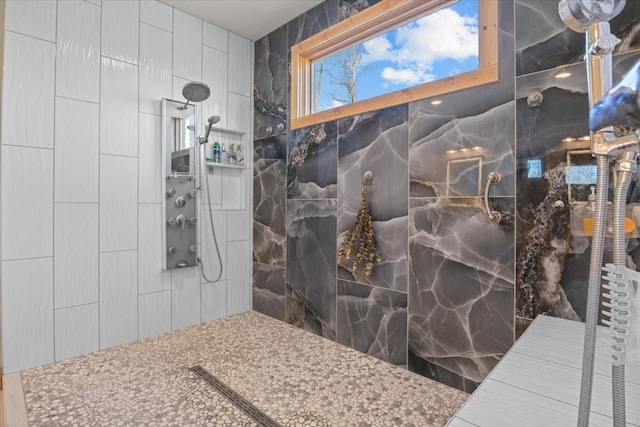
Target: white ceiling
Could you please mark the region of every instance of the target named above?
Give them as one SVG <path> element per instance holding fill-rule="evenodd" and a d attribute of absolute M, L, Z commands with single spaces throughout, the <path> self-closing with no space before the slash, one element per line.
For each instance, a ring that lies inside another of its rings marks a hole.
<path fill-rule="evenodd" d="M 216 25 L 253 41 L 257 40 L 322 2 L 324 0 L 160 0 L 164 3 Z"/>

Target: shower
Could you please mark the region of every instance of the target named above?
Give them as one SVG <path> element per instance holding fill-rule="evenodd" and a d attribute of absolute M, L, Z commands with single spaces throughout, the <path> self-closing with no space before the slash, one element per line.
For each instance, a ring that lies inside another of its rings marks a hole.
<path fill-rule="evenodd" d="M 608 324 L 611 337 L 612 385 L 613 423 L 615 427 L 626 427 L 625 382 L 625 353 L 631 326 L 630 318 L 633 293 L 632 282 L 637 273 L 626 267 L 626 239 L 624 227 L 626 200 L 632 174 L 637 172 L 637 157 L 640 150 L 640 141 L 637 132 L 617 137 L 612 126 L 640 126 L 640 108 L 638 104 L 638 62 L 616 87 L 612 87 L 612 52 L 620 40 L 610 32 L 609 20 L 618 15 L 625 6 L 626 0 L 560 0 L 558 8 L 560 17 L 568 27 L 577 32 L 585 32 L 585 47 L 590 111 L 589 124 L 591 135 L 591 153 L 597 160 L 597 188 L 593 234 L 589 273 L 580 395 L 577 427 L 587 427 L 589 423 L 593 384 L 594 363 L 596 348 L 596 336 L 601 294 L 604 300 L 603 323 Z M 614 191 L 613 210 L 613 264 L 603 268 L 603 258 L 610 162 L 615 159 L 618 182 Z M 601 284 L 602 272 L 609 273 L 603 278 L 609 283 Z"/>
<path fill-rule="evenodd" d="M 204 175 L 205 189 L 207 199 L 208 215 L 214 244 L 216 251 L 219 267 L 219 271 L 218 275 L 214 280 L 210 280 L 206 275 L 205 270 L 205 265 L 199 256 L 197 260 L 201 267 L 201 274 L 207 282 L 216 282 L 222 277 L 223 269 L 221 255 L 215 231 L 212 210 L 212 206 L 206 162 L 206 157 L 204 153 L 207 141 L 213 125 L 219 122 L 221 118 L 218 114 L 208 117 L 208 125 L 204 136 L 200 136 L 196 139 L 200 146 L 200 162 L 199 181 L 201 186 Z M 185 110 L 190 102 L 201 102 L 209 98 L 210 94 L 210 88 L 205 83 L 192 81 L 185 84 L 182 91 L 183 96 L 187 101 L 184 106 L 177 108 Z M 202 186 L 197 189 L 202 191 Z"/>

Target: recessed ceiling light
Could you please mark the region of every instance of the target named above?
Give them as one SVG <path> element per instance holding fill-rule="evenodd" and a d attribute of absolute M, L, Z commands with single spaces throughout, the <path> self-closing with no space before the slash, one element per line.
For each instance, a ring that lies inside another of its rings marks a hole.
<path fill-rule="evenodd" d="M 433 105 L 439 105 L 443 102 L 440 100 L 435 100 L 430 103 Z"/>
<path fill-rule="evenodd" d="M 464 149 L 460 149 L 459 152 L 465 152 L 469 150 L 466 148 L 462 148 Z"/>
<path fill-rule="evenodd" d="M 563 72 L 558 74 L 557 75 L 556 73 L 555 78 L 559 79 L 563 79 L 571 76 L 571 73 L 567 72 Z"/>
<path fill-rule="evenodd" d="M 579 139 L 585 141 L 590 141 L 591 137 L 590 139 L 590 136 L 584 136 Z"/>
<path fill-rule="evenodd" d="M 456 152 L 456 150 L 448 150 L 447 149 L 446 154 L 452 154 Z"/>
<path fill-rule="evenodd" d="M 479 146 L 476 146 L 471 149 L 473 150 L 480 150 L 483 148 Z"/>
<path fill-rule="evenodd" d="M 569 143 L 567 142 L 572 142 L 576 140 L 577 139 L 572 137 L 568 137 L 563 139 L 562 138 L 562 142 Z"/>

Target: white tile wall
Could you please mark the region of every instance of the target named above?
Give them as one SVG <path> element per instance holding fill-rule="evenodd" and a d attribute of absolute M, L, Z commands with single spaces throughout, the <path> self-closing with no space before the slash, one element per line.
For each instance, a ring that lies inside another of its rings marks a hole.
<path fill-rule="evenodd" d="M 222 169 L 222 208 L 225 209 L 237 210 L 246 208 L 246 197 L 244 181 L 248 177 L 247 169 L 228 169 Z"/>
<path fill-rule="evenodd" d="M 140 111 L 157 115 L 161 115 L 161 98 L 171 98 L 172 94 L 172 33 L 157 28 L 143 23 L 140 26 L 140 92 L 139 107 Z M 147 0 L 143 0 L 141 4 L 152 3 Z"/>
<path fill-rule="evenodd" d="M 54 283 L 55 309 L 62 308 L 98 302 L 99 286 L 98 216 L 98 204 L 55 203 L 55 228 L 54 261 L 55 270 Z"/>
<path fill-rule="evenodd" d="M 104 154 L 112 154 L 126 156 L 138 156 L 138 67 L 127 63 L 103 57 L 102 62 L 101 91 L 100 120 L 100 152 Z"/>
<path fill-rule="evenodd" d="M 212 281 L 216 279 L 220 273 L 220 262 L 217 255 L 217 250 L 215 246 L 211 229 L 208 207 L 206 204 L 203 208 L 203 214 L 201 220 L 201 247 L 200 256 L 204 265 L 204 272 L 207 278 Z M 225 211 L 212 211 L 213 222 L 217 241 L 221 256 L 222 272 L 221 281 L 227 277 L 226 263 L 227 255 L 227 216 Z M 203 276 L 200 281 L 205 282 L 205 278 Z"/>
<path fill-rule="evenodd" d="M 201 285 L 201 310 L 202 322 L 205 322 L 225 317 L 227 315 L 226 304 L 227 306 L 226 296 L 227 282 L 223 280 L 211 283 L 205 283 Z"/>
<path fill-rule="evenodd" d="M 2 201 L 0 203 L 0 217 L 2 221 L 0 232 L 0 250 L 3 260 L 21 259 L 53 256 L 53 150 L 12 146 L 4 145 L 1 152 L 0 173 Z"/>
<path fill-rule="evenodd" d="M 252 43 L 248 40 L 241 37 L 233 33 L 229 33 L 229 91 L 249 97 L 251 94 L 252 85 L 251 80 L 252 67 L 250 67 L 252 55 Z"/>
<path fill-rule="evenodd" d="M 100 251 L 105 252 L 137 249 L 137 216 L 138 212 L 137 187 L 138 172 L 137 171 L 137 158 L 105 155 L 101 155 L 100 166 Z"/>
<path fill-rule="evenodd" d="M 3 280 L 2 287 L 2 324 L 6 325 L 2 332 L 4 374 L 5 374 L 54 361 L 53 296 L 53 258 L 39 258 L 26 260 L 3 262 L 2 267 Z"/>
<path fill-rule="evenodd" d="M 139 133 L 140 137 L 139 146 L 139 203 L 162 203 L 162 170 L 161 153 L 162 149 L 161 130 L 161 117 L 144 113 L 140 113 L 139 118 Z"/>
<path fill-rule="evenodd" d="M 203 22 L 203 44 L 210 47 L 218 50 L 222 52 L 228 52 L 228 41 L 229 35 L 228 31 L 224 29 L 207 22 Z"/>
<path fill-rule="evenodd" d="M 141 339 L 171 331 L 171 290 L 158 292 L 142 295 L 138 297 L 139 317 L 138 321 L 139 333 L 139 339 Z"/>
<path fill-rule="evenodd" d="M 227 103 L 227 71 L 228 67 L 227 54 L 205 46 L 203 49 L 203 82 L 207 84 L 211 91 L 211 95 L 206 101 L 202 102 L 202 115 L 205 122 L 207 118 L 213 115 L 218 115 L 222 118 L 217 126 L 223 127 L 227 127 L 228 120 Z"/>
<path fill-rule="evenodd" d="M 185 268 L 183 269 L 176 269 L 172 271 L 172 330 L 179 329 L 196 324 L 200 322 L 200 273 L 198 268 Z"/>
<path fill-rule="evenodd" d="M 56 95 L 93 102 L 99 102 L 100 86 L 100 8 L 93 4 L 78 0 L 66 0 L 58 2 L 56 78 Z"/>
<path fill-rule="evenodd" d="M 252 211 L 247 209 L 243 210 L 229 211 L 227 214 L 227 241 L 238 241 L 249 240 L 251 239 L 252 229 L 247 227 L 246 224 L 252 222 Z"/>
<path fill-rule="evenodd" d="M 138 293 L 143 294 L 171 289 L 171 271 L 162 271 L 162 258 L 163 252 L 161 231 L 163 226 L 162 221 L 162 204 L 139 204 L 138 259 Z"/>
<path fill-rule="evenodd" d="M 40 3 L 31 1 L 17 0 L 6 0 L 5 17 L 5 29 L 19 33 L 54 42 L 56 37 L 56 2 L 44 2 Z"/>
<path fill-rule="evenodd" d="M 100 253 L 100 348 L 102 349 L 136 340 L 138 335 L 137 321 L 138 317 L 137 308 L 138 304 L 137 285 L 137 250 L 120 252 Z"/>
<path fill-rule="evenodd" d="M 174 63 L 173 75 L 177 76 L 190 80 L 201 81 L 202 45 L 202 20 L 194 17 L 178 10 L 174 10 L 173 51 L 173 65 Z"/>
<path fill-rule="evenodd" d="M 173 8 L 155 0 L 141 0 L 140 5 L 140 19 L 141 21 L 154 26 L 171 32 L 173 28 Z"/>
<path fill-rule="evenodd" d="M 247 291 L 251 288 L 251 266 L 249 249 L 251 245 L 251 176 L 245 172 L 224 178 L 220 168 L 210 178 L 217 232 L 224 264 L 223 281 L 203 284 L 199 268 L 161 272 L 161 230 L 160 149 L 160 100 L 164 97 L 182 99 L 181 89 L 188 80 L 205 80 L 213 91 L 209 101 L 198 104 L 198 116 L 222 115 L 220 126 L 247 132 L 245 139 L 251 142 L 251 77 L 243 84 L 236 78 L 235 89 L 250 96 L 229 94 L 229 73 L 252 71 L 251 57 L 242 65 L 243 49 L 252 43 L 233 38 L 233 61 L 229 61 L 229 32 L 185 14 L 153 0 L 141 0 L 136 18 L 138 0 L 115 2 L 59 0 L 13 1 L 8 7 L 3 84 L 2 149 L 0 153 L 0 223 L 2 263 L 0 278 L 2 285 L 4 359 L 7 372 L 33 366 L 217 318 L 250 306 L 250 294 L 236 284 L 245 279 Z M 210 275 L 218 274 L 217 261 L 204 215 L 198 223 L 198 238 Z M 228 193 L 240 189 L 247 211 L 233 211 L 228 235 L 226 210 L 239 203 L 240 198 L 223 201 L 224 185 Z M 230 136 L 217 131 L 210 137 L 229 144 Z M 243 251 L 247 262 L 234 261 Z M 244 147 L 250 159 L 251 147 Z"/>
<path fill-rule="evenodd" d="M 229 129 L 238 130 L 246 129 L 251 119 L 251 112 L 252 108 L 251 103 L 251 98 L 233 93 L 234 92 L 229 91 L 228 96 L 228 114 L 229 116 L 227 125 Z"/>
<path fill-rule="evenodd" d="M 97 303 L 62 309 L 55 311 L 55 360 L 57 361 L 76 356 L 93 352 L 99 350 L 99 308 Z"/>
<path fill-rule="evenodd" d="M 228 251 L 227 270 L 227 314 L 230 315 L 250 310 L 252 306 L 251 283 L 251 267 L 252 261 L 250 244 L 249 241 L 227 242 Z"/>
<path fill-rule="evenodd" d="M 99 105 L 86 102 L 56 97 L 55 134 L 55 202 L 98 202 L 99 172 Z"/>
<path fill-rule="evenodd" d="M 2 122 L 1 137 L 4 144 L 49 148 L 53 148 L 54 96 L 55 44 L 15 33 L 5 32 L 5 58 L 14 58 L 4 61 L 4 72 Z"/>
<path fill-rule="evenodd" d="M 101 53 L 104 56 L 134 64 L 138 63 L 139 20 L 140 7 L 139 0 L 108 0 L 102 6 L 102 23 L 101 46 Z"/>

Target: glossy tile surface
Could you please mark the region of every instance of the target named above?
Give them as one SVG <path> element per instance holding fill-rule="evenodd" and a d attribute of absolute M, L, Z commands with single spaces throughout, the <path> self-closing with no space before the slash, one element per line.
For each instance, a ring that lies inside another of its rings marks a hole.
<path fill-rule="evenodd" d="M 99 102 L 100 92 L 100 59 L 101 9 L 93 4 L 79 0 L 58 2 L 56 78 L 56 95 L 76 99 L 93 102 Z"/>
<path fill-rule="evenodd" d="M 161 98 L 171 98 L 172 92 L 172 37 L 171 33 L 141 22 L 140 27 L 140 49 L 139 72 L 139 111 L 157 115 L 161 115 Z M 141 3 L 149 2 L 145 0 Z"/>
<path fill-rule="evenodd" d="M 207 122 L 208 117 L 215 115 L 220 116 L 220 123 L 216 126 L 227 127 L 230 120 L 227 113 L 228 85 L 228 55 L 215 49 L 211 48 L 207 46 L 203 46 L 203 82 L 209 86 L 211 93 L 209 98 L 201 103 L 202 107 L 203 127 Z"/>
<path fill-rule="evenodd" d="M 129 251 L 100 253 L 100 348 L 104 349 L 136 340 L 138 336 L 137 323 L 138 313 L 137 276 L 137 251 Z"/>
<path fill-rule="evenodd" d="M 227 269 L 227 290 L 226 294 L 228 315 L 244 312 L 251 309 L 251 284 L 252 264 L 250 256 L 250 245 L 248 241 L 235 241 L 226 243 L 228 248 Z"/>
<path fill-rule="evenodd" d="M 162 204 L 138 204 L 138 293 L 143 294 L 171 289 L 171 271 L 162 270 L 162 257 L 164 249 L 162 246 L 162 235 L 160 231 L 162 226 Z"/>
<path fill-rule="evenodd" d="M 228 46 L 229 32 L 221 27 L 217 26 L 203 20 L 203 44 L 210 47 L 218 50 L 222 52 L 228 52 Z"/>
<path fill-rule="evenodd" d="M 138 337 L 142 339 L 157 335 L 171 331 L 171 290 L 140 295 L 138 298 Z"/>
<path fill-rule="evenodd" d="M 9 0 L 5 2 L 5 29 L 11 31 L 54 42 L 56 38 L 56 2 L 42 2 L 15 0 Z"/>
<path fill-rule="evenodd" d="M 172 277 L 172 330 L 180 329 L 189 326 L 194 325 L 200 322 L 200 274 L 199 269 L 191 267 L 191 268 L 178 269 L 171 271 Z"/>
<path fill-rule="evenodd" d="M 1 135 L 3 144 L 49 148 L 53 148 L 54 127 L 54 89 L 56 56 L 54 44 L 11 32 L 5 32 L 5 39 L 4 54 L 6 58 L 16 58 L 3 63 L 3 93 L 2 124 Z M 38 118 L 38 126 L 33 125 L 34 118 Z"/>
<path fill-rule="evenodd" d="M 55 175 L 54 180 L 55 202 L 99 202 L 99 162 L 100 128 L 99 105 L 91 103 L 57 97 L 56 101 L 55 130 Z"/>
<path fill-rule="evenodd" d="M 190 80 L 201 81 L 202 71 L 201 66 L 202 62 L 202 20 L 178 10 L 174 9 L 173 24 L 173 75 Z"/>
<path fill-rule="evenodd" d="M 141 21 L 167 31 L 171 32 L 173 29 L 173 8 L 158 1 L 154 0 L 142 0 L 140 3 L 140 19 Z"/>
<path fill-rule="evenodd" d="M 227 316 L 227 299 L 226 295 L 227 289 L 227 282 L 223 280 L 211 283 L 201 283 L 201 321 L 204 322 L 216 320 Z"/>
<path fill-rule="evenodd" d="M 53 150 L 2 145 L 1 160 L 1 189 L 2 199 L 0 205 L 0 215 L 2 219 L 1 240 L 1 252 L 3 260 L 43 257 L 53 257 Z"/>
<path fill-rule="evenodd" d="M 96 303 L 56 310 L 55 313 L 55 339 L 56 343 L 55 354 L 55 358 L 57 361 L 84 354 L 93 352 L 99 350 L 99 305 Z"/>
<path fill-rule="evenodd" d="M 11 328 L 4 328 L 2 336 L 3 344 L 3 373 L 9 373 L 21 370 L 31 366 L 48 363 L 54 361 L 53 292 L 53 258 L 41 258 L 36 259 L 2 262 L 3 280 L 2 316 L 4 325 L 11 324 Z"/>
<path fill-rule="evenodd" d="M 228 56 L 229 60 L 229 91 L 246 96 L 251 96 L 251 86 L 250 82 L 251 76 L 251 68 L 253 52 L 252 43 L 248 40 L 233 33 L 229 33 L 229 38 L 228 42 L 229 46 Z"/>
<path fill-rule="evenodd" d="M 139 203 L 161 203 L 163 196 L 162 191 L 163 167 L 161 158 L 162 150 L 162 138 L 161 134 L 162 128 L 162 121 L 160 116 L 143 113 L 139 113 L 139 123 L 138 179 Z"/>
<path fill-rule="evenodd" d="M 100 164 L 100 252 L 129 250 L 137 248 L 137 216 L 138 212 L 137 197 L 137 158 L 128 157 L 101 155 Z"/>
<path fill-rule="evenodd" d="M 100 153 L 105 154 L 138 157 L 138 67 L 127 63 L 103 57 L 102 61 L 100 119 Z"/>
<path fill-rule="evenodd" d="M 127 424 L 234 426 L 256 424 L 187 369 L 198 363 L 283 426 L 351 426 L 355 425 L 442 426 L 466 398 L 466 394 L 308 333 L 254 312 L 249 312 L 184 330 L 23 372 L 22 381 L 30 424 L 40 424 L 60 420 L 81 425 L 105 425 L 118 421 Z M 268 345 L 255 346 L 256 342 L 266 340 Z M 123 371 L 128 381 L 122 382 Z M 104 404 L 107 395 L 109 404 Z"/>
<path fill-rule="evenodd" d="M 98 238 L 99 234 L 98 217 L 98 204 L 56 203 L 54 213 L 54 231 L 56 238 L 54 244 L 54 296 L 56 309 L 97 302 L 99 294 L 99 257 Z"/>
<path fill-rule="evenodd" d="M 101 54 L 110 58 L 134 64 L 138 64 L 139 45 L 140 7 L 140 0 L 108 0 L 102 6 L 101 49 Z"/>

